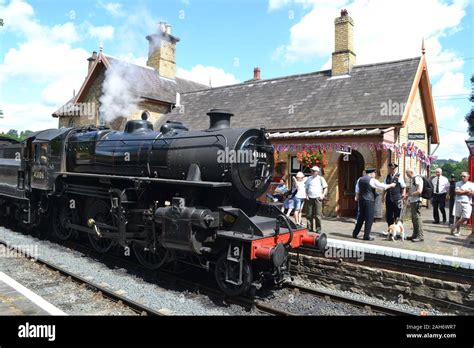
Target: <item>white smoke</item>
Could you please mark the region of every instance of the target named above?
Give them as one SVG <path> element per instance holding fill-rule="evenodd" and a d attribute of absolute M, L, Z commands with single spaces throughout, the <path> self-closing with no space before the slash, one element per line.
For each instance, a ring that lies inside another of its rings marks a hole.
<path fill-rule="evenodd" d="M 105 71 L 105 79 L 102 85 L 102 91 L 103 95 L 99 98 L 101 105 L 99 110 L 103 121 L 106 122 L 111 122 L 120 117 L 129 118 L 138 108 L 138 104 L 141 100 L 134 91 L 135 91 L 134 87 L 137 82 L 136 70 L 132 65 L 119 61 L 114 60 L 110 67 Z"/>

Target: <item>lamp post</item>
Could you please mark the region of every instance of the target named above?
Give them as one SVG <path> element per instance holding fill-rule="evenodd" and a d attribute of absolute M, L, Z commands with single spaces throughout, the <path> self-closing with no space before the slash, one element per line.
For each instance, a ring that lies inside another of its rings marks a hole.
<path fill-rule="evenodd" d="M 473 178 L 474 172 L 474 137 L 472 136 L 466 140 L 466 144 L 469 150 L 468 170 L 469 172 L 470 178 Z M 474 224 L 472 223 L 473 219 L 472 214 L 471 215 L 471 220 L 470 218 L 471 228 L 471 234 L 469 237 L 470 243 L 474 242 Z"/>

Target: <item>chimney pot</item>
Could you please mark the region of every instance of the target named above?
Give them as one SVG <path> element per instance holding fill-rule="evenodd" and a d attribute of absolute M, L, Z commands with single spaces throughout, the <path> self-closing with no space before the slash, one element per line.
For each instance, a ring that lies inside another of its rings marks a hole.
<path fill-rule="evenodd" d="M 260 74 L 261 71 L 259 67 L 255 67 L 254 69 L 254 73 L 253 80 L 257 81 L 261 79 Z"/>

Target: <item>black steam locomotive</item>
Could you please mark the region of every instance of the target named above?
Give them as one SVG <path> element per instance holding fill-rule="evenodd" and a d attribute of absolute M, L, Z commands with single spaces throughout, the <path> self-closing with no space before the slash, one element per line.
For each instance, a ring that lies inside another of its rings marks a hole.
<path fill-rule="evenodd" d="M 263 204 L 256 200 L 268 189 L 273 172 L 273 150 L 263 129 L 230 129 L 230 111 L 213 109 L 209 112 L 210 128 L 202 131 L 190 131 L 180 122 L 166 122 L 157 133 L 147 119 L 128 121 L 123 133 L 103 127 L 64 128 L 37 132 L 21 143 L 0 138 L 0 219 L 20 224 L 33 229 L 44 223 L 50 224 L 52 232 L 59 240 L 68 240 L 80 234 L 87 237 L 95 250 L 104 254 L 117 245 L 132 248 L 138 260 L 145 268 L 156 269 L 172 261 L 183 261 L 214 271 L 218 286 L 229 295 L 238 295 L 246 292 L 250 287 L 266 278 L 277 282 L 282 280 L 288 268 L 288 251 L 305 244 L 325 248 L 326 236 L 309 232 L 296 225 L 282 214 L 275 206 Z"/>

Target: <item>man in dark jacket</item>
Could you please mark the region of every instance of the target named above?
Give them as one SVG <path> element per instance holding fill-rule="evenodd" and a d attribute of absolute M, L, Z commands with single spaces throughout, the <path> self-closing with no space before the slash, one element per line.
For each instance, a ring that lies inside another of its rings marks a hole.
<path fill-rule="evenodd" d="M 451 227 L 454 223 L 454 217 L 453 212 L 455 200 L 455 188 L 456 184 L 455 175 L 451 173 L 449 184 L 450 184 L 449 189 L 449 226 Z"/>
<path fill-rule="evenodd" d="M 388 184 L 381 183 L 375 179 L 376 169 L 366 169 L 366 175 L 358 180 L 356 187 L 356 199 L 359 203 L 360 210 L 356 225 L 352 235 L 356 239 L 365 221 L 364 234 L 363 240 L 373 240 L 374 238 L 370 236 L 371 229 L 374 217 L 375 203 L 376 189 L 381 189 L 385 190 L 396 187 L 395 183 Z"/>
<path fill-rule="evenodd" d="M 400 216 L 403 203 L 406 193 L 406 185 L 403 177 L 397 172 L 398 168 L 398 164 L 392 163 L 388 164 L 389 172 L 385 180 L 385 184 L 391 184 L 395 182 L 396 186 L 383 192 L 383 202 L 385 199 L 386 209 L 386 219 L 388 226 L 394 224 Z"/>

